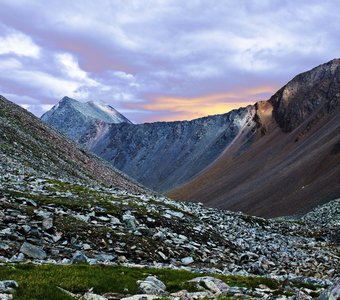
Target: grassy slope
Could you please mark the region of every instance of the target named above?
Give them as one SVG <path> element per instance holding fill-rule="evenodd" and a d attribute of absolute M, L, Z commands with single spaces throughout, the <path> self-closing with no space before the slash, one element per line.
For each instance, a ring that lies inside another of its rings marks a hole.
<path fill-rule="evenodd" d="M 15 294 L 14 300 L 43 299 L 73 299 L 57 288 L 59 287 L 75 293 L 83 293 L 92 288 L 95 293 L 101 294 L 110 292 L 113 293 L 132 294 L 137 293 L 137 288 L 136 281 L 144 279 L 149 275 L 155 275 L 165 283 L 169 292 L 175 292 L 184 289 L 189 289 L 186 281 L 203 275 L 201 274 L 180 270 L 141 268 L 137 268 L 117 266 L 110 266 L 98 265 L 94 266 L 84 265 L 67 265 L 63 266 L 49 265 L 44 265 L 21 264 L 17 265 L 0 266 L 0 280 L 17 280 L 19 287 Z M 262 283 L 273 289 L 280 289 L 281 283 L 271 279 L 260 277 L 226 276 L 217 275 L 212 275 L 223 280 L 231 286 L 237 286 L 251 288 L 256 288 Z"/>

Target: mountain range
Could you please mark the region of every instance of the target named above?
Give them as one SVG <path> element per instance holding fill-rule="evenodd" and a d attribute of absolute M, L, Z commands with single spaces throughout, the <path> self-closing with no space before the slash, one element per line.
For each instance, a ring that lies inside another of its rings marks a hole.
<path fill-rule="evenodd" d="M 302 215 L 266 219 L 241 213 L 207 207 L 199 203 L 177 201 L 156 193 L 114 168 L 111 163 L 90 152 L 84 146 L 102 149 L 117 135 L 116 143 L 132 143 L 129 159 L 143 161 L 137 154 L 142 152 L 146 161 L 156 170 L 150 155 L 159 155 L 163 172 L 170 172 L 168 159 L 179 160 L 190 169 L 180 180 L 193 179 L 170 193 L 185 198 L 197 192 L 197 200 L 207 188 L 206 199 L 240 188 L 246 204 L 252 201 L 246 189 L 248 185 L 259 192 L 270 193 L 271 201 L 259 199 L 263 206 L 261 213 L 266 216 L 266 207 L 270 207 L 272 215 L 285 214 L 289 205 L 294 212 L 303 205 L 303 210 L 338 194 L 339 148 L 339 120 L 338 116 L 339 78 L 339 61 L 333 61 L 294 79 L 270 99 L 223 115 L 211 116 L 193 121 L 134 125 L 111 108 L 97 102 L 81 103 L 65 97 L 47 116 L 64 119 L 63 123 L 78 124 L 71 133 L 79 139 L 75 142 L 65 137 L 71 127 L 63 133 L 58 132 L 21 107 L 0 96 L 0 299 L 154 299 L 164 297 L 175 300 L 244 298 L 259 299 L 332 299 L 330 295 L 339 295 L 339 261 L 338 256 L 339 234 L 339 198 L 322 205 Z M 310 186 L 306 185 L 302 190 L 313 191 L 321 198 L 300 198 L 288 205 L 276 199 L 277 193 L 286 193 L 288 199 L 290 187 L 310 179 Z M 187 156 L 181 156 L 176 143 L 187 149 Z M 197 170 L 192 155 L 204 162 Z M 234 185 L 219 184 L 218 179 L 225 183 L 234 175 Z M 252 182 L 257 179 L 270 181 L 261 182 L 257 190 Z M 122 151 L 120 160 L 130 163 Z M 254 211 L 258 214 L 258 206 L 254 203 Z M 109 154 L 114 148 L 106 148 Z"/>
<path fill-rule="evenodd" d="M 163 122 L 140 124 L 136 125 L 126 122 L 115 124 L 105 123 L 104 119 L 91 119 L 87 125 L 78 130 L 78 126 L 67 126 L 63 120 L 69 120 L 77 124 L 84 119 L 83 108 L 88 103 L 81 103 L 65 97 L 62 101 L 62 108 L 53 108 L 52 119 L 48 111 L 42 118 L 46 123 L 109 162 L 114 166 L 143 184 L 155 190 L 163 192 L 168 190 L 185 182 L 215 160 L 226 147 L 239 133 L 242 128 L 248 128 L 253 118 L 251 108 L 240 109 L 227 114 L 207 117 L 191 121 L 177 122 Z M 80 109 L 75 112 L 71 103 L 76 103 Z M 63 115 L 62 121 L 55 116 Z M 72 107 L 71 111 L 64 109 L 64 107 Z M 91 134 L 100 132 L 101 134 Z"/>
<path fill-rule="evenodd" d="M 304 212 L 319 204 L 323 203 L 340 196 L 340 156 L 339 147 L 340 119 L 339 114 L 340 92 L 340 60 L 336 59 L 297 76 L 278 91 L 267 101 L 262 101 L 255 104 L 256 137 L 247 151 L 240 155 L 238 153 L 243 141 L 236 141 L 217 161 L 189 183 L 172 191 L 169 195 L 176 199 L 183 199 L 193 201 L 202 201 L 211 206 L 230 209 L 263 216 L 270 216 L 287 215 Z"/>
<path fill-rule="evenodd" d="M 324 203 L 340 195 L 339 174 L 339 135 L 340 59 L 335 59 L 297 76 L 284 86 L 269 99 L 225 114 L 210 116 L 190 121 L 164 122 L 133 124 L 115 111 L 115 116 L 120 116 L 109 121 L 109 107 L 96 115 L 88 112 L 89 103 L 82 103 L 66 97 L 50 111 L 42 116 L 42 120 L 144 185 L 159 192 L 167 192 L 173 199 L 192 201 L 198 201 L 210 206 L 241 211 L 266 217 L 306 212 L 318 204 Z"/>

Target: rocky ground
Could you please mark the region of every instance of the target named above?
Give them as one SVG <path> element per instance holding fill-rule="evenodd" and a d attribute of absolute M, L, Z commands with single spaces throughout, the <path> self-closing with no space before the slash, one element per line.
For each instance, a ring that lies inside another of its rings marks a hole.
<path fill-rule="evenodd" d="M 315 284 L 325 288 L 335 282 L 339 275 L 339 231 L 340 219 L 339 208 L 340 200 L 335 200 L 303 216 L 294 218 L 266 219 L 248 216 L 244 214 L 207 208 L 199 204 L 177 202 L 164 197 L 148 194 L 129 193 L 121 189 L 62 181 L 51 178 L 41 178 L 11 173 L 2 174 L 0 185 L 0 259 L 4 264 L 32 262 L 38 264 L 44 263 L 63 264 L 85 263 L 92 264 L 152 266 L 158 268 L 182 269 L 213 274 L 230 274 L 246 276 L 256 275 L 265 276 L 279 280 L 297 281 L 309 284 Z M 264 295 L 259 292 L 259 299 Z"/>

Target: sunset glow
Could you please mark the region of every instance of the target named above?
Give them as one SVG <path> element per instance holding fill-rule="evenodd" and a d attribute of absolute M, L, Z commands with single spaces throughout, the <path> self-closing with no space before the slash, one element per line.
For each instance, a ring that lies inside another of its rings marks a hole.
<path fill-rule="evenodd" d="M 295 2 L 275 1 L 217 1 L 213 3 L 205 1 L 167 1 L 106 1 L 99 4 L 89 0 L 75 1 L 52 1 L 2 0 L 0 14 L 0 94 L 17 103 L 39 116 L 63 97 L 68 96 L 81 101 L 95 100 L 105 102 L 120 111 L 135 123 L 157 121 L 190 119 L 207 115 L 221 113 L 268 98 L 295 75 L 338 56 L 339 40 L 338 5 L 333 1 L 300 1 L 297 9 Z"/>
<path fill-rule="evenodd" d="M 190 97 L 179 97 L 159 96 L 151 97 L 149 103 L 133 104 L 132 103 L 131 108 L 141 108 L 148 111 L 157 112 L 157 116 L 161 115 L 161 118 L 156 118 L 147 121 L 155 121 L 160 120 L 164 121 L 189 120 L 209 115 L 220 114 L 252 104 L 259 100 L 267 100 L 260 97 L 266 94 L 271 95 L 276 91 L 277 87 L 265 87 L 259 87 L 226 93 L 221 93 L 189 98 Z"/>

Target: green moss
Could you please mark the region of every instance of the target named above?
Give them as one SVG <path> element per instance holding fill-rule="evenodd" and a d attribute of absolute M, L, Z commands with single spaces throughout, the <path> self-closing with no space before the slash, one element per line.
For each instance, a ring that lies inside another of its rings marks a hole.
<path fill-rule="evenodd" d="M 70 183 L 54 179 L 47 179 L 46 181 L 51 185 L 46 188 L 47 190 L 57 192 L 73 192 L 79 194 L 98 194 L 98 192 L 88 187 L 83 185 L 75 184 Z"/>
<path fill-rule="evenodd" d="M 260 283 L 261 284 L 265 285 L 272 289 L 277 289 L 281 284 L 279 281 L 272 279 L 264 277 L 256 276 L 248 276 L 250 277 L 244 276 L 239 276 L 230 275 L 226 276 L 221 276 L 220 279 L 224 280 L 228 285 L 233 286 L 245 287 L 250 288 L 254 288 L 259 287 Z"/>
<path fill-rule="evenodd" d="M 85 207 L 88 203 L 88 201 L 84 201 L 81 199 L 66 197 L 52 195 L 36 194 L 31 192 L 23 191 L 18 191 L 6 190 L 5 193 L 15 198 L 21 197 L 39 202 L 43 204 L 54 204 L 58 205 L 75 210 L 79 210 Z"/>
<path fill-rule="evenodd" d="M 126 294 L 127 293 L 137 293 L 137 288 L 136 281 L 145 279 L 149 275 L 157 275 L 167 286 L 169 291 L 177 291 L 185 287 L 185 281 L 198 275 L 187 271 L 159 270 L 143 268 L 131 268 L 116 266 L 108 266 L 68 265 L 64 266 L 48 265 L 37 266 L 33 265 L 15 265 L 13 266 L 4 266 L 0 267 L 0 280 L 16 280 L 19 286 L 14 299 L 18 300 L 39 299 L 71 299 L 56 287 L 60 287 L 74 293 L 85 293 L 89 288 L 93 287 L 95 293 L 100 293 L 113 292 Z"/>
<path fill-rule="evenodd" d="M 16 280 L 19 285 L 14 298 L 15 300 L 42 299 L 72 299 L 57 287 L 60 287 L 74 293 L 84 293 L 93 287 L 94 293 L 102 294 L 107 292 L 129 294 L 137 293 L 137 289 L 136 280 L 143 280 L 149 275 L 155 275 L 166 284 L 168 292 L 175 292 L 184 289 L 188 289 L 187 281 L 196 277 L 205 275 L 182 270 L 160 269 L 97 265 L 92 266 L 86 265 L 63 265 L 65 266 L 54 265 L 12 264 L 11 265 L 0 266 L 0 280 Z M 238 286 L 252 289 L 264 284 L 273 289 L 279 289 L 282 283 L 278 281 L 261 277 L 230 276 L 216 275 L 210 275 L 221 279 L 231 286 Z M 220 297 L 219 300 L 234 299 L 231 297 Z"/>

